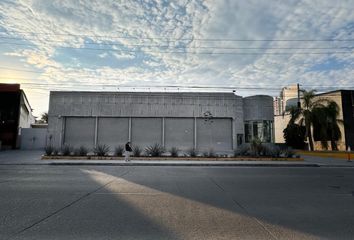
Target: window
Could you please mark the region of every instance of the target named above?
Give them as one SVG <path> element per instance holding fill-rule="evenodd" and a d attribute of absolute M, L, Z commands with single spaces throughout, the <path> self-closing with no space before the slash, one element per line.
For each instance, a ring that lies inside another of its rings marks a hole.
<path fill-rule="evenodd" d="M 264 120 L 262 121 L 258 121 L 246 122 L 245 125 L 245 142 L 249 142 L 253 139 L 256 138 L 260 139 L 263 142 L 271 142 L 272 140 L 273 122 L 268 120 Z"/>
<path fill-rule="evenodd" d="M 249 123 L 245 123 L 245 142 L 250 142 L 252 138 L 252 125 Z"/>

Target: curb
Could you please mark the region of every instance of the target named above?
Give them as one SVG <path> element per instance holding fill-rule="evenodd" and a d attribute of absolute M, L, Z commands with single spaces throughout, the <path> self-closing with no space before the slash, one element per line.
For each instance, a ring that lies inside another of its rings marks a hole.
<path fill-rule="evenodd" d="M 203 166 L 210 167 L 227 167 L 231 166 L 244 167 L 320 167 L 320 164 L 297 164 L 289 163 L 291 164 L 271 163 L 136 163 L 132 162 L 128 163 L 108 163 L 86 162 L 52 162 L 47 165 L 58 166 L 96 166 L 94 165 L 101 166 L 180 166 L 203 167 Z"/>

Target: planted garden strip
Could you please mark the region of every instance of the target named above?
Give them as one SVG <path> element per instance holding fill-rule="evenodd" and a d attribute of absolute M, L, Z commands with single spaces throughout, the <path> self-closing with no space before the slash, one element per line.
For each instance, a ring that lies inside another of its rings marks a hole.
<path fill-rule="evenodd" d="M 157 161 L 155 160 L 162 161 L 304 161 L 304 158 L 271 158 L 263 157 L 265 158 L 259 157 L 255 158 L 251 157 L 219 157 L 215 158 L 205 157 L 135 157 L 131 160 L 142 161 Z M 46 156 L 44 155 L 40 158 L 43 160 L 124 160 L 124 157 L 106 156 L 86 156 L 88 157 L 82 156 Z"/>

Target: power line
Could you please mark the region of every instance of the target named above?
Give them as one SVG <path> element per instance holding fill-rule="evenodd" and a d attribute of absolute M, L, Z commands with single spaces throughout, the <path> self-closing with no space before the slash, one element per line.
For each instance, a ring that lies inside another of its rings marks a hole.
<path fill-rule="evenodd" d="M 248 39 L 226 38 L 193 38 L 195 37 L 188 38 L 184 38 L 162 37 L 146 37 L 124 36 L 100 35 L 89 35 L 81 34 L 59 33 L 53 33 L 22 31 L 5 31 L 1 32 L 7 34 L 12 33 L 19 34 L 41 35 L 68 36 L 77 37 L 96 38 L 100 38 L 123 39 L 145 39 L 152 40 L 157 39 L 155 40 L 182 41 L 221 41 L 244 42 L 353 42 L 354 39 L 337 39 L 333 38 L 327 39 Z"/>
<path fill-rule="evenodd" d="M 153 48 L 158 48 L 181 49 L 186 49 L 184 48 L 193 49 L 211 49 L 234 50 L 266 50 L 270 49 L 275 50 L 322 50 L 345 49 L 354 49 L 354 46 L 349 46 L 327 47 L 237 47 L 203 46 L 182 46 L 160 45 L 156 44 L 152 45 L 140 44 L 133 44 L 111 43 L 104 43 L 84 42 L 81 44 L 90 45 L 96 45 L 113 46 L 130 47 Z M 28 38 L 24 38 L 6 37 L 0 36 L 0 39 L 9 39 L 25 41 L 30 40 L 39 40 L 41 39 Z M 35 44 L 24 43 L 2 42 L 4 44 L 9 44 L 29 46 L 39 46 Z M 66 42 L 63 40 L 47 40 L 46 38 L 45 42 L 62 43 Z M 105 49 L 101 48 L 99 49 L 106 50 L 111 50 L 111 48 Z"/>
<path fill-rule="evenodd" d="M 130 50 L 122 49 L 94 48 L 80 47 L 81 48 L 76 47 L 58 46 L 55 48 L 68 49 L 82 50 L 105 51 L 125 52 L 130 53 L 150 53 L 173 54 L 180 54 L 213 55 L 319 55 L 342 54 L 350 54 L 354 53 L 353 51 L 343 51 L 321 52 L 194 52 L 188 51 L 190 52 L 184 51 L 162 51 L 140 50 Z M 7 42 L 0 42 L 0 44 L 16 45 L 25 46 L 36 46 L 37 48 L 37 45 L 33 44 L 11 43 Z"/>
<path fill-rule="evenodd" d="M 99 83 L 95 84 L 89 83 L 75 83 L 71 84 L 65 83 L 42 83 L 30 82 L 20 83 L 21 84 L 30 87 L 51 87 L 72 88 L 73 86 L 78 87 L 111 87 L 118 88 L 116 87 L 123 88 L 180 88 L 203 89 L 226 89 L 231 90 L 235 89 L 246 90 L 274 90 L 278 91 L 282 89 L 281 85 L 280 87 L 256 87 L 244 85 L 230 86 L 218 86 L 216 85 L 212 86 L 192 85 L 188 86 L 182 85 L 150 85 L 146 86 L 142 85 L 136 86 L 138 85 L 125 85 L 117 84 Z M 354 88 L 354 85 L 349 86 L 349 85 L 345 86 L 343 85 L 341 86 L 332 87 L 326 86 L 322 86 L 321 89 L 337 89 L 342 87 L 349 88 Z M 8 78 L 11 79 L 26 79 L 24 78 Z M 312 85 L 307 85 L 310 86 Z"/>

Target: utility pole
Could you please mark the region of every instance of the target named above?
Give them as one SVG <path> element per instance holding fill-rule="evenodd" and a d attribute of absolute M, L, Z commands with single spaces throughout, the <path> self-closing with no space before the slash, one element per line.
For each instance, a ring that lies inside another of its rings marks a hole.
<path fill-rule="evenodd" d="M 297 106 L 299 110 L 301 108 L 300 95 L 300 85 L 301 84 L 297 83 Z"/>

